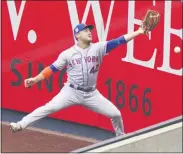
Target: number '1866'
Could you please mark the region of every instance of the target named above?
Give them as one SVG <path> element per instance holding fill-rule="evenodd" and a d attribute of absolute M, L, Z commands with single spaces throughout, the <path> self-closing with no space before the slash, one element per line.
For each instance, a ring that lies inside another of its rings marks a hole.
<path fill-rule="evenodd" d="M 126 87 L 123 81 L 119 80 L 116 84 L 116 91 L 117 93 L 115 98 L 116 106 L 119 108 L 123 108 L 125 106 L 126 100 L 124 96 L 124 93 L 127 92 L 128 94 L 129 106 L 131 111 L 133 112 L 137 112 L 141 104 L 142 109 L 143 113 L 147 116 L 150 116 L 152 111 L 152 103 L 150 99 L 146 96 L 150 93 L 151 95 L 151 89 L 147 88 L 144 90 L 142 95 L 141 96 L 137 96 L 134 92 L 138 90 L 138 86 L 135 84 L 131 85 L 129 91 L 126 90 Z M 111 102 L 112 88 L 112 79 L 108 79 L 105 83 L 107 85 L 108 89 L 108 98 Z M 142 103 L 139 103 L 139 100 L 142 100 Z M 138 99 L 141 97 L 142 97 L 142 99 Z"/>

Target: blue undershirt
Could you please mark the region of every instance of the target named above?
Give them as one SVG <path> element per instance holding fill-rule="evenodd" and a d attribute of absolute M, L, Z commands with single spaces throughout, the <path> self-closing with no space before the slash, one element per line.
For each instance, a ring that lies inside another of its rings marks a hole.
<path fill-rule="evenodd" d="M 122 36 L 116 39 L 111 40 L 107 42 L 106 53 L 108 53 L 113 49 L 119 46 L 119 45 L 127 43 L 127 42 L 124 37 L 125 36 Z"/>

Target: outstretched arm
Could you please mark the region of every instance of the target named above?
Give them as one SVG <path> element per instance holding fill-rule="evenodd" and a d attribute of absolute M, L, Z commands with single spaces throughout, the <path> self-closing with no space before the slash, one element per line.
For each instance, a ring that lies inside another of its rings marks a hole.
<path fill-rule="evenodd" d="M 48 66 L 41 71 L 38 75 L 32 78 L 29 78 L 24 81 L 25 87 L 29 87 L 42 80 L 49 78 L 53 73 L 58 71 L 62 69 L 67 63 L 65 57 L 64 58 L 63 54 L 60 54 L 58 58 L 54 63 L 49 66 Z"/>
<path fill-rule="evenodd" d="M 45 79 L 49 78 L 52 74 L 60 70 L 58 69 L 52 64 L 49 66 L 48 66 L 41 71 L 40 74 L 39 74 L 34 78 L 36 82 L 38 82 Z"/>
<path fill-rule="evenodd" d="M 137 36 L 141 34 L 144 34 L 144 30 L 141 28 L 140 27 L 137 31 L 127 34 L 124 35 L 116 39 L 111 40 L 107 42 L 106 53 L 110 52 L 111 50 L 117 47 L 122 44 L 124 44 L 135 38 Z"/>
<path fill-rule="evenodd" d="M 141 28 L 140 27 L 137 31 L 127 34 L 124 35 L 124 37 L 126 41 L 127 42 L 135 38 L 135 37 L 141 35 L 139 34 L 144 34 L 144 30 Z"/>
<path fill-rule="evenodd" d="M 29 87 L 38 82 L 45 79 L 49 78 L 53 73 L 58 71 L 58 69 L 52 65 L 51 65 L 49 66 L 48 66 L 41 71 L 38 75 L 32 78 L 27 79 L 24 81 L 25 85 L 25 87 Z"/>

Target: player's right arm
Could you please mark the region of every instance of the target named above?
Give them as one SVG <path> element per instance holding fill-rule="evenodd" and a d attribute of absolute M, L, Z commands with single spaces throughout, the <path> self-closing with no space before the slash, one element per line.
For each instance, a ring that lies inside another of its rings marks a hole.
<path fill-rule="evenodd" d="M 54 63 L 49 66 L 48 66 L 41 71 L 37 76 L 30 78 L 26 79 L 24 82 L 25 87 L 29 87 L 42 80 L 49 78 L 53 73 L 57 72 L 62 69 L 63 69 L 63 68 L 67 63 L 66 59 L 63 53 L 64 52 L 62 52 Z"/>

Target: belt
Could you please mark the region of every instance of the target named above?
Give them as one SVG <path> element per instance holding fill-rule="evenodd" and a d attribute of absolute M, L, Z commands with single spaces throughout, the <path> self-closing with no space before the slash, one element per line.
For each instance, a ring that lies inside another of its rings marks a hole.
<path fill-rule="evenodd" d="M 69 86 L 77 90 L 82 90 L 80 91 L 88 92 L 92 91 L 96 89 L 96 86 L 90 87 L 85 88 L 77 85 L 70 84 Z"/>

